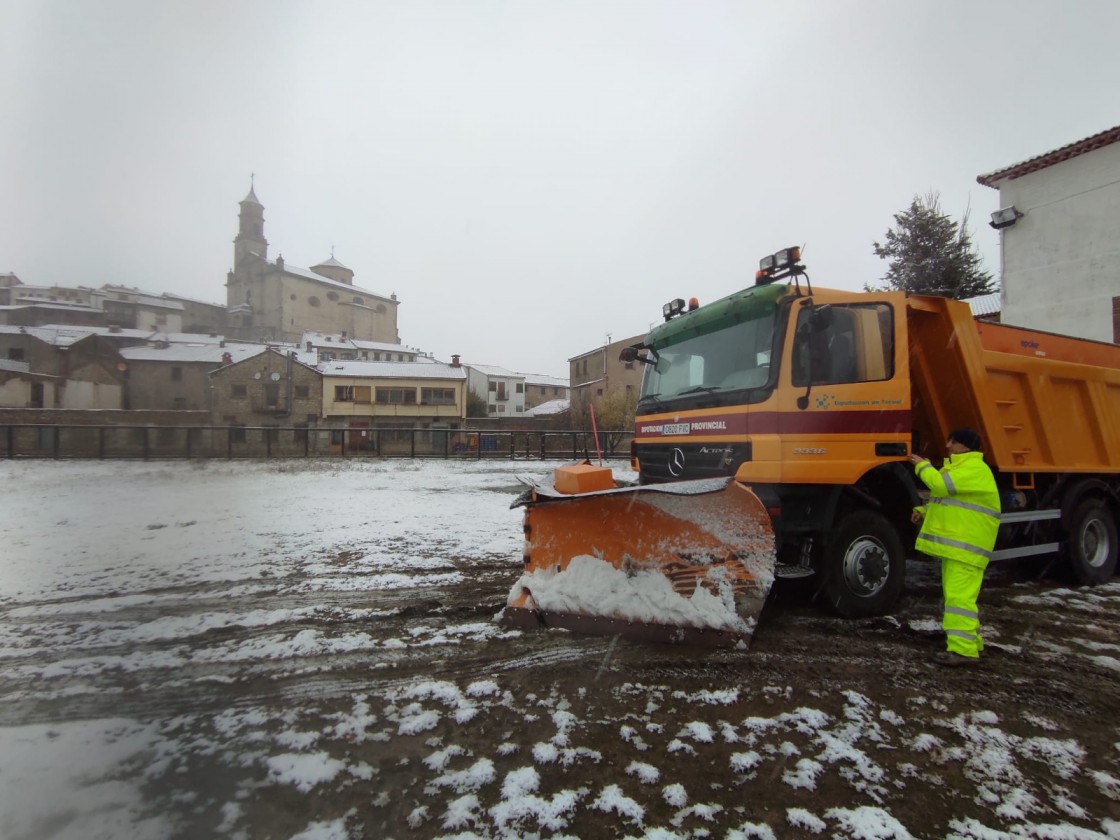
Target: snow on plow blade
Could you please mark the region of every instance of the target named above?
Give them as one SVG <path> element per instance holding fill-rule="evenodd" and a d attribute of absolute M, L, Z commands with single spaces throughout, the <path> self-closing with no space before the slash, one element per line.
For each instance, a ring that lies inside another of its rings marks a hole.
<path fill-rule="evenodd" d="M 775 549 L 770 519 L 760 500 L 746 487 L 729 479 L 709 479 L 571 494 L 560 493 L 550 486 L 534 486 L 526 506 L 524 573 L 512 589 L 501 619 L 505 625 L 524 628 L 555 627 L 574 631 L 689 644 L 747 647 L 773 580 Z"/>

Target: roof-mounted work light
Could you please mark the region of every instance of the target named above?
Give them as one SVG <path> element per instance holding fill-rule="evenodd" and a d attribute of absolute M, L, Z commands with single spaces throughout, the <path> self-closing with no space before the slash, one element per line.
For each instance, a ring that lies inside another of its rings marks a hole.
<path fill-rule="evenodd" d="M 683 312 L 685 308 L 685 300 L 678 298 L 666 303 L 663 307 L 663 313 L 665 321 L 667 321 Z"/>
<path fill-rule="evenodd" d="M 769 283 L 788 275 L 803 273 L 803 267 L 798 265 L 801 256 L 800 247 L 794 246 L 779 251 L 760 260 L 760 267 L 756 275 L 756 285 L 761 285 Z"/>

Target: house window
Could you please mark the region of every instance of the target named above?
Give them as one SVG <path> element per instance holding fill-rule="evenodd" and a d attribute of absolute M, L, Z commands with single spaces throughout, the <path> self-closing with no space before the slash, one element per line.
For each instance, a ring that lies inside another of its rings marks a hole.
<path fill-rule="evenodd" d="M 380 387 L 376 389 L 376 402 L 380 404 L 416 404 L 416 392 L 415 388 L 382 388 Z"/>
<path fill-rule="evenodd" d="M 524 394 L 524 384 L 519 382 L 520 383 L 516 383 L 515 390 L 517 394 Z"/>
<path fill-rule="evenodd" d="M 320 307 L 320 301 L 318 297 L 314 296 L 309 296 L 308 301 L 309 305 L 313 307 Z"/>
<path fill-rule="evenodd" d="M 335 393 L 334 398 L 335 402 L 354 402 L 354 386 L 335 386 Z"/>
<path fill-rule="evenodd" d="M 362 404 L 370 404 L 372 388 L 371 386 L 354 386 L 354 402 Z"/>
<path fill-rule="evenodd" d="M 337 301 L 339 298 L 338 292 L 330 291 L 326 293 L 329 301 Z"/>
<path fill-rule="evenodd" d="M 451 388 L 421 388 L 421 403 L 429 405 L 455 405 L 455 390 Z"/>
<path fill-rule="evenodd" d="M 247 385 L 243 384 L 231 384 L 230 396 L 233 398 L 243 398 L 247 397 Z"/>
<path fill-rule="evenodd" d="M 280 388 L 279 384 L 273 383 L 267 383 L 264 388 L 266 405 L 270 408 L 274 408 L 278 407 L 280 400 Z"/>
<path fill-rule="evenodd" d="M 182 381 L 182 368 L 178 366 L 173 366 L 170 370 L 171 381 Z"/>
<path fill-rule="evenodd" d="M 155 319 L 156 325 L 166 325 L 167 321 L 167 316 L 164 314 L 157 314 Z"/>
<path fill-rule="evenodd" d="M 305 399 L 309 398 L 310 392 L 309 386 L 305 385 L 294 386 L 294 396 L 299 399 Z"/>
<path fill-rule="evenodd" d="M 246 443 L 246 431 L 244 426 L 239 424 L 240 425 L 231 426 L 230 431 L 230 440 L 234 443 Z"/>
<path fill-rule="evenodd" d="M 8 349 L 7 359 L 14 361 L 23 361 L 25 357 L 25 353 L 24 348 L 12 347 Z"/>
<path fill-rule="evenodd" d="M 173 410 L 186 410 L 187 406 L 187 401 L 185 397 L 175 397 L 173 400 Z"/>

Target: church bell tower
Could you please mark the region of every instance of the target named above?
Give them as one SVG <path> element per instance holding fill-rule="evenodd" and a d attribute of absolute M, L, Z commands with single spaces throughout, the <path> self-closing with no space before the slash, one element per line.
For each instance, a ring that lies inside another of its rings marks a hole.
<path fill-rule="evenodd" d="M 263 206 L 256 197 L 252 175 L 249 194 L 239 203 L 239 232 L 235 239 L 234 274 L 251 259 L 253 254 L 262 259 L 267 261 L 267 241 L 263 234 L 264 223 Z"/>

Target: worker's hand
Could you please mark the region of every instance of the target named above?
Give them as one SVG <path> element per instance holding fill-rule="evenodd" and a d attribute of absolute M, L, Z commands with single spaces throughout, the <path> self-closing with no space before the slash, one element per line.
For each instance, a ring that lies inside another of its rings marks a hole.
<path fill-rule="evenodd" d="M 907 457 L 911 464 L 918 464 L 928 459 L 923 457 L 913 453 Z"/>
<path fill-rule="evenodd" d="M 917 510 L 913 510 L 910 519 L 911 523 L 916 525 L 921 523 L 923 518 L 923 514 Z"/>

